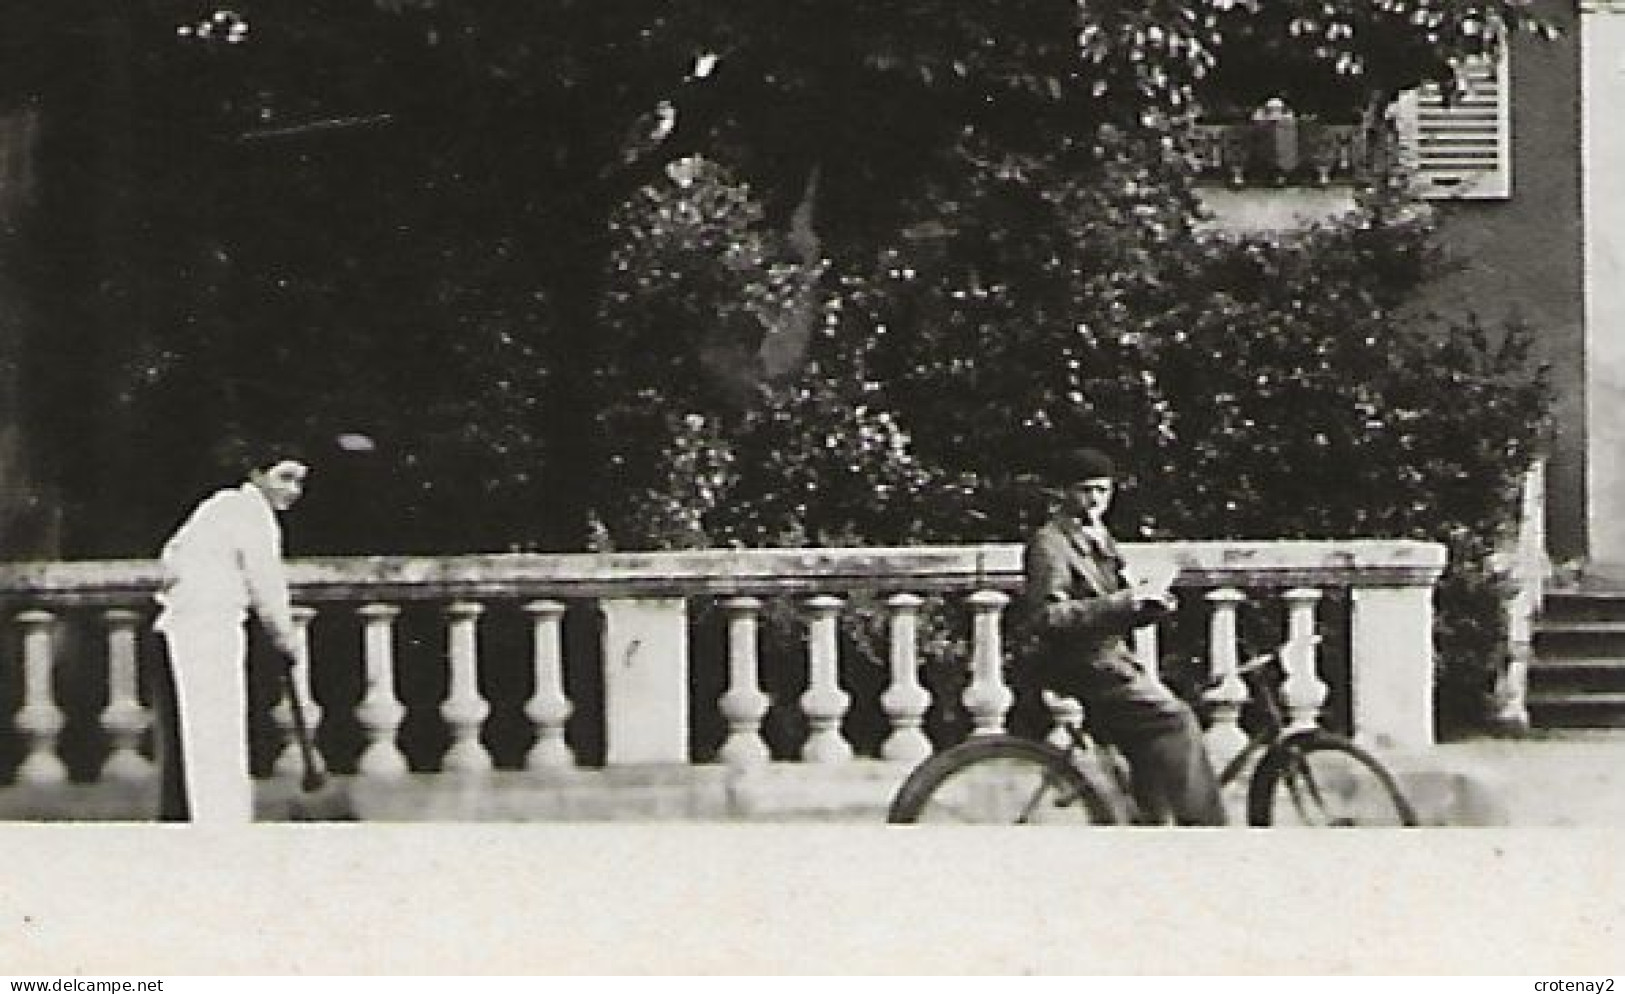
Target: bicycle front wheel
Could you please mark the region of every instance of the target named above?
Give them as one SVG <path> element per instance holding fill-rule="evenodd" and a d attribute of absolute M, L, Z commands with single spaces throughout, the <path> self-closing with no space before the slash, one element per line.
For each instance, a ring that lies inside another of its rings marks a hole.
<path fill-rule="evenodd" d="M 1032 825 L 1053 824 L 1116 824 L 1123 821 L 1108 792 L 1096 785 L 1058 748 L 1042 743 L 1003 734 L 975 737 L 928 758 L 911 772 L 897 791 L 888 813 L 888 822 L 898 824 L 935 823 Z"/>
<path fill-rule="evenodd" d="M 1248 820 L 1254 826 L 1363 827 L 1418 825 L 1417 815 L 1392 774 L 1371 752 L 1343 737 L 1318 729 L 1294 733 L 1271 747 L 1257 766 L 1249 785 Z"/>

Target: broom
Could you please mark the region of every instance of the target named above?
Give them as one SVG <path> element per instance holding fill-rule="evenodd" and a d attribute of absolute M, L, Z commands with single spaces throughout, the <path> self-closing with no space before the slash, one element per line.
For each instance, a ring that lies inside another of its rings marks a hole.
<path fill-rule="evenodd" d="M 312 735 L 307 723 L 301 694 L 291 665 L 282 667 L 283 683 L 293 721 L 295 735 L 302 760 L 301 795 L 293 798 L 291 814 L 294 821 L 358 821 L 359 817 L 349 796 L 330 781 L 328 773 L 315 747 Z"/>

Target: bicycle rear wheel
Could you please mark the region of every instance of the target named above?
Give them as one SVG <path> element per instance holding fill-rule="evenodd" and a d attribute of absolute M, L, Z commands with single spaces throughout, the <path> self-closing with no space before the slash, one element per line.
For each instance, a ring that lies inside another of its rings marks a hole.
<path fill-rule="evenodd" d="M 1106 793 L 1070 761 L 1065 752 L 1046 744 L 1003 734 L 975 737 L 928 758 L 910 773 L 893 798 L 887 821 L 896 824 L 935 823 L 1036 825 L 1047 824 L 1117 824 L 1124 820 Z"/>
<path fill-rule="evenodd" d="M 1342 736 L 1318 729 L 1294 733 L 1270 747 L 1255 770 L 1249 786 L 1248 821 L 1256 826 L 1363 827 L 1417 825 L 1417 815 L 1390 771 L 1370 752 Z"/>

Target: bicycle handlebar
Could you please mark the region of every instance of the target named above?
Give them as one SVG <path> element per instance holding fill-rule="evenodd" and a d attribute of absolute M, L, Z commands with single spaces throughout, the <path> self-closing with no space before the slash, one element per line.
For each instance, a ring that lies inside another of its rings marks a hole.
<path fill-rule="evenodd" d="M 1260 669 L 1279 658 L 1292 646 L 1293 642 L 1289 640 L 1274 649 L 1251 657 L 1235 666 L 1234 674 L 1238 676 L 1244 676 Z M 1308 641 L 1311 646 L 1319 645 L 1323 640 L 1322 636 L 1317 634 L 1310 637 Z M 1208 686 L 1214 686 L 1223 679 L 1223 675 L 1210 679 Z"/>

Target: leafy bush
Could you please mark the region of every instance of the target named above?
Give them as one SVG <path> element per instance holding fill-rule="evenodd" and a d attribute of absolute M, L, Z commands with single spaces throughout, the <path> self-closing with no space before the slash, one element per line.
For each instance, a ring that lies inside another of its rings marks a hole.
<path fill-rule="evenodd" d="M 1093 443 L 1113 449 L 1130 475 L 1118 506 L 1118 533 L 1167 538 L 1418 538 L 1446 543 L 1452 559 L 1438 596 L 1441 712 L 1448 724 L 1476 719 L 1501 664 L 1500 596 L 1487 559 L 1513 522 L 1518 483 L 1541 444 L 1550 399 L 1544 371 L 1532 366 L 1528 330 L 1424 320 L 1404 312 L 1417 287 L 1444 264 L 1429 215 L 1391 190 L 1378 189 L 1346 218 L 1284 237 L 1233 236 L 1199 230 L 1176 148 L 1102 130 L 1082 172 L 1068 179 L 1064 158 L 984 159 L 968 144 L 965 188 L 935 191 L 932 201 L 946 206 L 937 235 L 885 251 L 871 272 L 824 279 L 825 318 L 798 378 L 762 387 L 757 404 L 725 419 L 688 409 L 687 430 L 656 435 L 661 478 L 647 489 L 691 513 L 644 514 L 644 521 L 682 520 L 680 544 L 849 544 L 1018 539 L 1037 512 L 1026 476 L 1051 446 Z"/>

